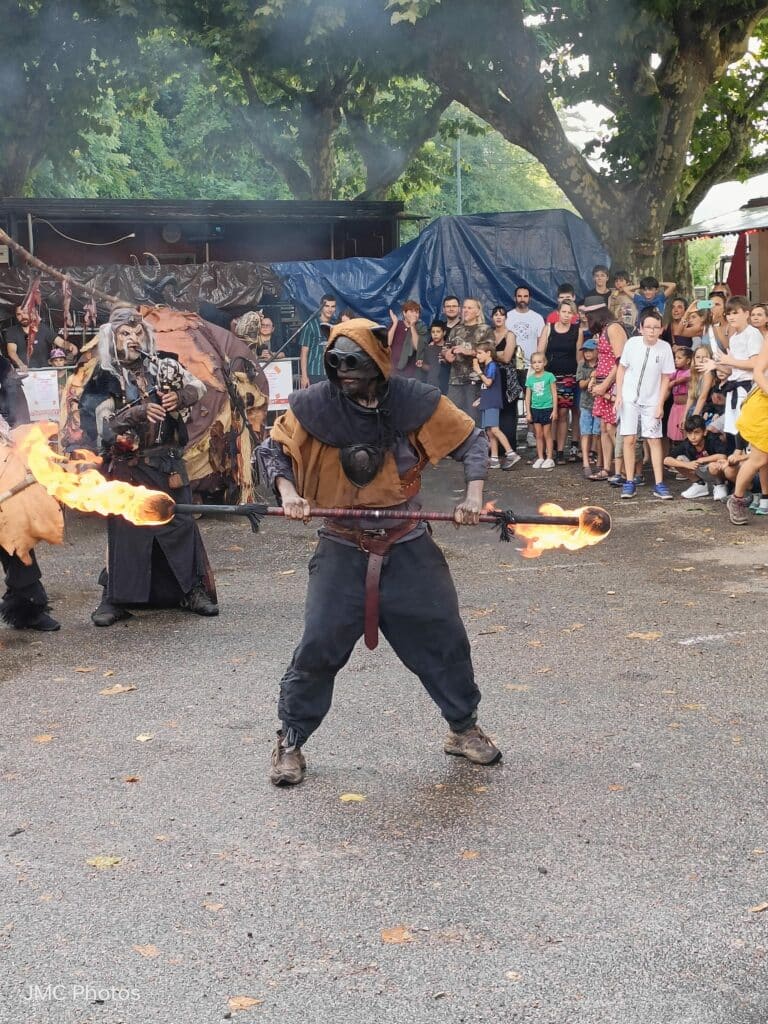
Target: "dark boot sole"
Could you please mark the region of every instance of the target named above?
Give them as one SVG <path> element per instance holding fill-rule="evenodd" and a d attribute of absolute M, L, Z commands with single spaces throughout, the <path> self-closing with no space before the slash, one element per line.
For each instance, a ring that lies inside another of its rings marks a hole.
<path fill-rule="evenodd" d="M 305 780 L 305 776 L 303 775 L 298 779 L 288 779 L 283 777 L 275 779 L 270 774 L 269 781 L 274 786 L 280 788 L 295 786 L 300 784 Z"/>
<path fill-rule="evenodd" d="M 501 760 L 503 755 L 501 751 L 498 751 L 495 757 L 489 761 L 477 761 L 458 751 L 448 750 L 444 750 L 444 753 L 449 756 L 460 757 L 467 760 L 473 764 L 477 764 L 481 766 L 490 766 L 496 764 Z"/>

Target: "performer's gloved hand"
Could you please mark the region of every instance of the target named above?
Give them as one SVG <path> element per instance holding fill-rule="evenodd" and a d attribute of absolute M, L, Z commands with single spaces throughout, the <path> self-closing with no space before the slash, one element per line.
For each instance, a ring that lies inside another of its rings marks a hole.
<path fill-rule="evenodd" d="M 280 494 L 285 516 L 286 518 L 303 520 L 306 524 L 310 522 L 310 506 L 309 502 L 298 494 L 294 486 L 290 481 L 283 477 L 279 477 L 276 481 L 276 486 Z"/>
<path fill-rule="evenodd" d="M 479 523 L 482 510 L 484 480 L 475 480 L 468 483 L 465 498 L 454 508 L 454 520 L 456 525 L 475 525 Z"/>

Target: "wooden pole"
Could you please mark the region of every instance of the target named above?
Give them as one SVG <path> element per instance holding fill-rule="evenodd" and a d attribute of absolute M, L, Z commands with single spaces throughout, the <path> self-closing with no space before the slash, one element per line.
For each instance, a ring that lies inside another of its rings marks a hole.
<path fill-rule="evenodd" d="M 63 283 L 67 283 L 74 289 L 112 305 L 124 302 L 121 298 L 102 291 L 94 287 L 80 284 L 67 275 L 51 267 L 36 257 L 8 235 L 5 231 L 0 228 L 0 240 L 8 245 L 24 261 L 42 273 Z"/>

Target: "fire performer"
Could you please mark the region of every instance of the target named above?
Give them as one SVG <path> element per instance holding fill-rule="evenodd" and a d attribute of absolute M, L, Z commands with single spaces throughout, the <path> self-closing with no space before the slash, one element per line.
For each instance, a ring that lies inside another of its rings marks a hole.
<path fill-rule="evenodd" d="M 63 541 L 63 518 L 58 504 L 38 485 L 33 484 L 16 442 L 16 436 L 24 427 L 14 432 L 2 414 L 4 385 L 2 368 L 0 364 L 0 563 L 4 573 L 6 590 L 0 602 L 0 618 L 14 629 L 53 632 L 59 630 L 60 625 L 49 613 L 48 597 L 41 581 L 41 573 L 32 544 L 41 539 L 55 544 Z M 17 399 L 10 404 L 11 411 L 20 412 Z M 10 421 L 21 424 L 28 420 L 27 416 Z"/>
<path fill-rule="evenodd" d="M 270 779 L 274 785 L 296 785 L 304 779 L 306 768 L 302 747 L 329 711 L 335 678 L 363 633 L 369 649 L 376 646 L 378 625 L 399 657 L 419 678 L 449 724 L 444 751 L 486 766 L 499 760 L 502 753 L 476 723 L 480 692 L 475 682 L 468 638 L 459 614 L 457 595 L 445 560 L 424 521 L 326 520 L 309 571 L 304 634 L 281 681 L 279 704 L 281 726 L 272 756 Z M 471 419 L 431 386 L 412 379 L 392 378 L 386 328 L 362 318 L 325 328 L 329 339 L 324 358 L 327 379 L 291 396 L 289 409 L 273 426 L 271 438 L 258 449 L 263 473 L 280 497 L 287 517 L 305 521 L 312 505 L 354 508 L 416 508 L 422 468 L 448 455 L 464 463 L 466 495 L 453 511 L 456 525 L 478 523 L 488 462 L 488 444 Z"/>
<path fill-rule="evenodd" d="M 97 378 L 103 399 L 94 410 L 99 446 L 106 454 L 106 474 L 111 478 L 165 492 L 178 502 L 191 502 L 189 483 L 182 456 L 186 442 L 185 411 L 202 397 L 206 387 L 173 357 L 157 354 L 153 331 L 132 306 L 116 306 L 99 332 Z M 107 566 L 98 580 L 104 588 L 101 602 L 91 617 L 95 625 L 105 627 L 131 616 L 126 606 L 181 607 L 201 616 L 218 615 L 215 587 L 200 533 L 190 513 L 176 516 L 169 524 L 157 527 L 135 526 L 120 516 L 109 516 Z"/>

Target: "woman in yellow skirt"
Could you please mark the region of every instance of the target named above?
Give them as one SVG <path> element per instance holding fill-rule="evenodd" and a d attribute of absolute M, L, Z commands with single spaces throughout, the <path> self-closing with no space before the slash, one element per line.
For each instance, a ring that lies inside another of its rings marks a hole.
<path fill-rule="evenodd" d="M 743 404 L 736 426 L 741 437 L 749 444 L 751 449 L 745 461 L 741 464 L 735 483 L 734 492 L 729 498 L 727 504 L 730 520 L 735 525 L 746 525 L 749 520 L 747 513 L 748 503 L 745 496 L 756 473 L 760 475 L 762 494 L 768 494 L 768 341 L 765 341 L 760 352 L 756 358 L 753 370 L 754 387 Z"/>

